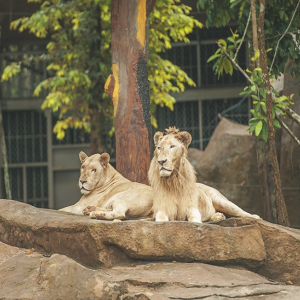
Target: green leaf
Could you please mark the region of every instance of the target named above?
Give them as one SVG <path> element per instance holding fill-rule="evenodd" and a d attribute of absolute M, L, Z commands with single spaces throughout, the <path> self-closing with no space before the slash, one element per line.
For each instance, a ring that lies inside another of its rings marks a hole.
<path fill-rule="evenodd" d="M 251 97 L 259 101 L 261 99 L 255 95 L 251 95 Z"/>
<path fill-rule="evenodd" d="M 207 63 L 215 59 L 217 59 L 215 58 L 222 56 L 219 54 L 215 54 L 211 56 L 207 61 Z"/>
<path fill-rule="evenodd" d="M 281 126 L 280 122 L 276 119 L 274 119 L 273 122 L 275 128 L 281 128 Z"/>
<path fill-rule="evenodd" d="M 256 93 L 257 91 L 256 85 L 252 85 L 250 88 L 253 93 Z"/>
<path fill-rule="evenodd" d="M 272 87 L 272 91 L 278 98 L 280 96 L 278 92 L 273 88 Z"/>
<path fill-rule="evenodd" d="M 254 57 L 250 59 L 253 61 L 256 61 L 260 56 L 260 52 L 258 49 L 255 53 Z"/>
<path fill-rule="evenodd" d="M 219 39 L 218 42 L 226 49 L 227 48 L 227 44 L 225 40 L 223 39 Z"/>
<path fill-rule="evenodd" d="M 260 102 L 256 104 L 255 107 L 255 113 L 256 115 L 259 111 L 261 104 L 260 106 Z"/>
<path fill-rule="evenodd" d="M 264 122 L 262 130 L 262 134 L 261 134 L 263 139 L 265 140 L 263 141 L 267 141 L 268 137 L 268 128 L 266 123 Z"/>
<path fill-rule="evenodd" d="M 262 129 L 263 124 L 261 120 L 257 123 L 257 124 L 255 128 L 255 135 L 258 136 L 259 136 L 260 133 Z"/>

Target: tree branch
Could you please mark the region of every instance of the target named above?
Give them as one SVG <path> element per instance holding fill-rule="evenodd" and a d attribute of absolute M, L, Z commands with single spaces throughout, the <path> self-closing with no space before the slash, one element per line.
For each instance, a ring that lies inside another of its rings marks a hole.
<path fill-rule="evenodd" d="M 237 57 L 239 51 L 245 38 L 245 37 L 248 27 L 251 17 L 251 12 L 249 12 L 249 14 L 247 22 L 242 39 L 239 45 L 239 46 L 236 51 L 233 61 L 235 61 Z"/>
<path fill-rule="evenodd" d="M 292 138 L 298 145 L 299 147 L 300 145 L 300 141 L 294 134 L 287 125 L 284 121 L 277 116 L 276 115 L 276 119 L 280 122 L 281 126 L 285 129 Z"/>
<path fill-rule="evenodd" d="M 242 68 L 235 62 L 225 50 L 220 43 L 216 42 L 218 46 L 225 55 L 235 66 L 244 76 L 251 84 L 255 84 Z"/>
<path fill-rule="evenodd" d="M 288 31 L 289 27 L 290 27 L 293 20 L 296 12 L 300 3 L 300 0 L 299 0 L 295 9 L 293 13 L 289 24 L 285 31 L 282 35 L 278 41 L 275 49 L 275 53 L 273 59 L 273 60 L 270 67 L 269 72 L 271 72 L 273 65 L 275 61 L 276 56 L 279 44 L 282 39 L 286 34 Z"/>
<path fill-rule="evenodd" d="M 216 42 L 219 47 L 221 50 L 225 55 L 237 68 L 251 84 L 255 84 L 242 68 L 235 62 L 225 50 L 222 46 L 222 45 L 217 42 Z M 294 111 L 290 108 L 285 108 L 287 109 L 279 108 L 283 111 L 281 112 L 284 112 L 294 121 L 300 126 L 300 115 L 299 115 Z M 277 100 L 276 99 L 276 96 L 273 92 L 272 95 L 273 101 Z"/>

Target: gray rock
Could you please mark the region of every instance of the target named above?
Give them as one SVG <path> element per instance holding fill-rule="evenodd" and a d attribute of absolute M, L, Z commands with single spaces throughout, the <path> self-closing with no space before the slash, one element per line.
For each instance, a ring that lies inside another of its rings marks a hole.
<path fill-rule="evenodd" d="M 233 228 L 219 226 L 215 224 L 199 224 L 187 222 L 166 222 L 134 221 L 114 222 L 93 220 L 86 216 L 80 216 L 53 210 L 42 210 L 20 202 L 9 200 L 0 200 L 0 241 L 17 247 L 34 248 L 43 253 L 51 254 L 56 253 L 66 255 L 84 264 L 91 266 L 109 266 L 132 259 L 157 260 L 174 260 L 187 262 L 196 261 L 218 264 L 235 264 L 255 269 L 262 265 L 266 256 L 263 242 L 258 224 L 254 224 Z"/>
<path fill-rule="evenodd" d="M 18 255 L 13 255 L 0 263 L 0 299 L 7 300 L 18 299 L 27 300 L 75 300 L 99 299 L 103 300 L 114 299 L 149 299 L 153 300 L 180 299 L 226 299 L 230 298 L 243 299 L 268 299 L 272 300 L 281 299 L 299 300 L 300 287 L 282 285 L 278 283 L 268 281 L 267 279 L 247 270 L 234 268 L 227 268 L 199 263 L 187 263 L 147 262 L 135 264 L 125 264 L 109 268 L 93 269 L 88 268 L 63 255 L 53 254 L 50 258 L 36 252 L 28 253 L 27 249 L 12 249 L 12 252 L 17 251 Z M 9 246 L 0 243 L 0 253 Z"/>
<path fill-rule="evenodd" d="M 263 216 L 263 211 L 261 197 L 257 167 L 256 150 L 256 138 L 250 135 L 248 131 L 249 126 L 234 123 L 223 117 L 215 129 L 211 138 L 199 161 L 195 166 L 198 182 L 205 183 L 217 189 L 230 200 L 249 213 L 256 214 Z"/>

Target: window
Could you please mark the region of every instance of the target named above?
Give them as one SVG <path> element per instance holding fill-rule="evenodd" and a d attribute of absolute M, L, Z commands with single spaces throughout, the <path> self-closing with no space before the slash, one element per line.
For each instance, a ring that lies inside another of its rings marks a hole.
<path fill-rule="evenodd" d="M 28 203 L 38 207 L 48 207 L 48 185 L 47 162 L 47 149 L 46 126 L 46 118 L 43 112 L 35 111 L 5 111 L 3 114 L 3 123 L 6 139 L 7 155 L 9 167 L 10 185 L 13 199 Z M 6 195 L 2 184 L 3 189 L 2 194 Z"/>

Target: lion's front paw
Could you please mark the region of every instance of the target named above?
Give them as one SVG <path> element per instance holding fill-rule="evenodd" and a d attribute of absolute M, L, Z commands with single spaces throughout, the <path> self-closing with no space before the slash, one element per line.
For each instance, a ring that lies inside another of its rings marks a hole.
<path fill-rule="evenodd" d="M 89 215 L 91 218 L 96 219 L 104 220 L 108 218 L 106 218 L 106 213 L 101 211 L 102 212 L 96 211 L 92 211 Z"/>
<path fill-rule="evenodd" d="M 88 206 L 83 210 L 83 214 L 86 215 L 90 215 L 90 213 L 95 211 L 96 209 L 96 207 L 94 206 Z"/>
<path fill-rule="evenodd" d="M 253 213 L 252 218 L 258 219 L 261 219 L 261 217 L 255 214 L 254 215 Z"/>

